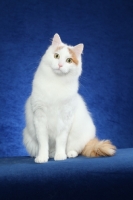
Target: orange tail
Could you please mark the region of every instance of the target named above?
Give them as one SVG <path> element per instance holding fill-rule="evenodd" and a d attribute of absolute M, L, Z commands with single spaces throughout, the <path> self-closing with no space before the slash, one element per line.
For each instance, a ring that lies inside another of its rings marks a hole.
<path fill-rule="evenodd" d="M 88 157 L 95 157 L 106 156 L 110 156 L 114 155 L 116 151 L 116 147 L 113 145 L 112 144 L 109 140 L 104 140 L 100 141 L 96 138 L 95 138 L 91 140 L 86 144 L 86 145 L 83 150 L 81 154 Z"/>

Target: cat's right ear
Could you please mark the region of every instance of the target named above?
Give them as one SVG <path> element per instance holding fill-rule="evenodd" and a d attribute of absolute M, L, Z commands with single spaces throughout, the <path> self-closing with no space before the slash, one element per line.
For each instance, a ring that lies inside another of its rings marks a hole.
<path fill-rule="evenodd" d="M 52 46 L 55 47 L 59 46 L 63 43 L 62 42 L 59 35 L 56 33 L 53 38 L 52 42 Z"/>

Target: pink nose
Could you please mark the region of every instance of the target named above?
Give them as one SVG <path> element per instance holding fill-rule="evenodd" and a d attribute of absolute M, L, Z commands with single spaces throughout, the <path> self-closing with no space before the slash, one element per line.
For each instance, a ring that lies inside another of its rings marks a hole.
<path fill-rule="evenodd" d="M 62 64 L 58 64 L 58 65 L 60 69 L 63 65 Z"/>

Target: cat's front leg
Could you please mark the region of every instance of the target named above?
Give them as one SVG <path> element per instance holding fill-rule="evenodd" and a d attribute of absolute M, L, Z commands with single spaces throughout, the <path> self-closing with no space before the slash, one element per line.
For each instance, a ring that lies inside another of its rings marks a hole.
<path fill-rule="evenodd" d="M 66 149 L 68 137 L 68 135 L 70 131 L 73 119 L 73 114 L 72 110 L 73 112 L 72 106 L 69 106 L 72 104 L 68 103 L 70 104 L 65 106 L 64 107 L 63 114 L 60 118 L 58 122 L 58 135 L 56 137 L 56 146 L 55 155 L 54 159 L 57 160 L 65 160 L 67 157 L 66 153 Z"/>
<path fill-rule="evenodd" d="M 38 154 L 35 159 L 35 162 L 38 163 L 43 163 L 47 162 L 49 157 L 48 154 L 49 149 L 48 144 L 48 133 L 46 127 L 46 117 L 44 112 L 43 109 L 37 109 L 34 113 L 34 122 L 35 126 L 36 134 L 37 139 L 39 148 L 38 147 L 39 151 L 38 149 Z"/>
<path fill-rule="evenodd" d="M 68 132 L 65 130 L 61 132 L 57 135 L 56 140 L 56 148 L 54 160 L 65 160 L 67 158 L 66 151 L 66 145 Z"/>

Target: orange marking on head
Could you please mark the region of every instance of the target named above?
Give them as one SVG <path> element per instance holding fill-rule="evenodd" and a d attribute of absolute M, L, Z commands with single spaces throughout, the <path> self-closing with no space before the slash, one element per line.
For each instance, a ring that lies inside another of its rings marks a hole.
<path fill-rule="evenodd" d="M 74 62 L 77 66 L 79 62 L 73 50 L 69 48 L 68 49 L 70 54 L 71 54 L 73 62 Z"/>

